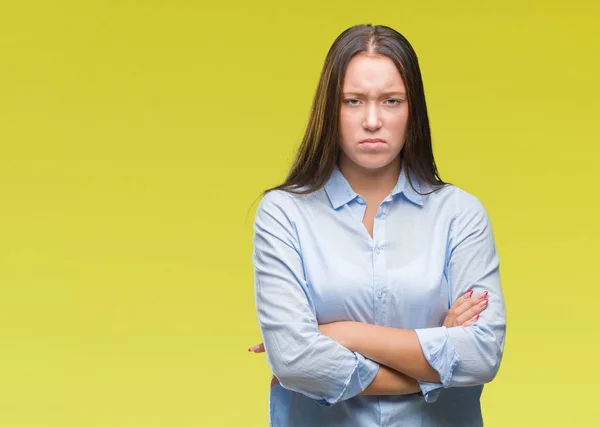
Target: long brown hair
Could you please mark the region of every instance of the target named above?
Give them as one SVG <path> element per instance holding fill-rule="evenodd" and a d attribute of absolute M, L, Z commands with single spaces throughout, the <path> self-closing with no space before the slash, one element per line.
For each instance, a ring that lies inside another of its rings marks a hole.
<path fill-rule="evenodd" d="M 340 34 L 334 42 L 326 57 L 319 81 L 305 133 L 288 176 L 282 184 L 264 191 L 282 190 L 298 194 L 309 194 L 322 188 L 333 172 L 340 152 L 339 111 L 342 98 L 342 89 L 346 70 L 351 59 L 361 52 L 384 55 L 394 62 L 406 86 L 409 115 L 404 145 L 400 154 L 410 185 L 414 188 L 411 178 L 411 172 L 422 182 L 436 189 L 446 184 L 440 178 L 433 155 L 429 122 L 421 73 L 416 54 L 407 39 L 395 30 L 386 26 L 369 24 L 353 26 Z"/>

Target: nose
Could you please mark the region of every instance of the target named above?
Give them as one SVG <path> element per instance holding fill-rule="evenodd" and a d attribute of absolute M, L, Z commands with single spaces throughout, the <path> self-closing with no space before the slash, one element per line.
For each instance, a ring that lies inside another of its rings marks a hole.
<path fill-rule="evenodd" d="M 370 104 L 366 110 L 366 114 L 364 118 L 363 125 L 364 129 L 371 131 L 374 131 L 378 129 L 382 126 L 379 109 L 377 105 Z"/>

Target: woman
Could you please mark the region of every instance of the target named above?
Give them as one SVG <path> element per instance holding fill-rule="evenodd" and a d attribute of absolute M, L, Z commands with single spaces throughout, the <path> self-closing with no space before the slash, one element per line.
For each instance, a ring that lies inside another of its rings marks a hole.
<path fill-rule="evenodd" d="M 483 384 L 495 378 L 502 356 L 505 331 L 505 308 L 499 279 L 498 258 L 488 215 L 477 198 L 441 180 L 434 161 L 424 91 L 416 54 L 404 36 L 385 26 L 360 25 L 345 30 L 333 43 L 324 65 L 307 129 L 289 176 L 282 185 L 266 191 L 256 213 L 254 228 L 254 252 L 256 309 L 264 344 L 252 349 L 259 353 L 263 347 L 274 376 L 270 393 L 270 422 L 272 426 L 482 426 L 480 400 Z"/>

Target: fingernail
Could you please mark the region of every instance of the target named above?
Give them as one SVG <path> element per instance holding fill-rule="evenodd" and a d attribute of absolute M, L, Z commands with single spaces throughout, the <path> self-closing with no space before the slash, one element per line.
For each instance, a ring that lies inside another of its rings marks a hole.
<path fill-rule="evenodd" d="M 482 293 L 479 297 L 480 298 L 484 298 L 488 295 L 488 291 L 486 291 Z"/>
<path fill-rule="evenodd" d="M 480 301 L 478 305 L 483 306 L 484 306 L 488 304 L 488 300 L 486 299 L 484 300 L 481 301 L 481 303 Z"/>
<path fill-rule="evenodd" d="M 248 352 L 252 352 L 251 348 L 248 348 Z"/>
<path fill-rule="evenodd" d="M 464 298 L 467 299 L 471 297 L 473 293 L 473 290 L 469 291 L 469 292 L 465 294 Z"/>
<path fill-rule="evenodd" d="M 474 319 L 475 320 L 477 320 L 479 318 L 479 314 L 477 314 Z"/>

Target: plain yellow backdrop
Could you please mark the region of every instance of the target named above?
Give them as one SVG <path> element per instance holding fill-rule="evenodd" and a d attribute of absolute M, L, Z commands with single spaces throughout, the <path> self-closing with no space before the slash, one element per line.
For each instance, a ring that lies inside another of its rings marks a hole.
<path fill-rule="evenodd" d="M 411 41 L 419 56 L 427 95 L 436 159 L 443 178 L 480 197 L 490 214 L 498 244 L 508 316 L 505 356 L 498 378 L 485 388 L 482 402 L 486 426 L 591 426 L 595 424 L 599 377 L 596 362 L 599 292 L 597 274 L 600 234 L 598 196 L 600 33 L 597 1 L 316 1 L 200 2 L 177 0 L 59 1 L 4 1 L 0 7 L 0 427 L 266 426 L 269 371 L 263 355 L 248 354 L 247 347 L 261 341 L 254 310 L 251 244 L 254 202 L 262 190 L 283 181 L 304 128 L 320 70 L 328 48 L 341 31 L 357 23 L 386 24 L 400 31 Z"/>

